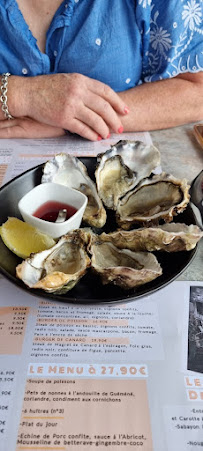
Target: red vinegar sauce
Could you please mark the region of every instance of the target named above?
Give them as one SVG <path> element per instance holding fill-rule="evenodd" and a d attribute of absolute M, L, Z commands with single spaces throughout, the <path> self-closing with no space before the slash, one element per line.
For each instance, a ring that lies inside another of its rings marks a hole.
<path fill-rule="evenodd" d="M 76 208 L 70 205 L 63 203 L 55 201 L 47 201 L 38 208 L 32 215 L 36 217 L 49 222 L 55 222 L 58 216 L 59 211 L 63 209 L 67 209 L 66 220 L 67 220 L 77 212 Z"/>

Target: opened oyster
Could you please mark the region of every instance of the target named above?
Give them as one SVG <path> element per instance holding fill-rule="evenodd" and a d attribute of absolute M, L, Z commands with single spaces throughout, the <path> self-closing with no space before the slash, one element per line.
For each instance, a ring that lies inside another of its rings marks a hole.
<path fill-rule="evenodd" d="M 103 202 L 107 207 L 115 210 L 116 209 L 119 198 L 134 187 L 144 178 L 148 177 L 156 167 L 160 165 L 160 154 L 157 148 L 152 145 L 147 145 L 139 141 L 124 141 L 120 141 L 104 153 L 97 156 L 98 165 L 95 174 L 98 193 Z"/>
<path fill-rule="evenodd" d="M 42 183 L 52 182 L 68 186 L 68 187 L 76 189 L 80 191 L 88 197 L 88 203 L 83 216 L 84 221 L 91 226 L 101 228 L 99 227 L 103 227 L 106 221 L 106 212 L 104 208 L 101 200 L 98 195 L 95 184 L 88 175 L 86 166 L 77 158 L 72 156 L 68 154 L 58 154 L 51 160 L 46 163 L 43 170 Z"/>
<path fill-rule="evenodd" d="M 83 219 L 92 227 L 103 227 L 106 221 L 106 212 L 103 206 L 101 198 L 107 207 L 115 210 L 117 223 L 124 229 L 109 234 L 103 233 L 98 237 L 90 228 L 78 229 L 70 232 L 59 240 L 57 244 L 50 249 L 36 254 L 31 254 L 29 258 L 17 266 L 16 274 L 28 287 L 42 289 L 50 293 L 62 294 L 74 287 L 90 266 L 100 276 L 103 284 L 111 283 L 125 289 L 131 289 L 154 280 L 162 274 L 162 269 L 156 258 L 151 252 L 158 250 L 172 252 L 193 249 L 203 234 L 197 226 L 171 223 L 158 226 L 160 219 L 169 222 L 173 220 L 173 216 L 184 211 L 189 201 L 189 186 L 185 180 L 179 180 L 171 175 L 165 173 L 151 176 L 160 163 L 160 152 L 153 146 L 147 146 L 141 142 L 125 141 L 120 141 L 107 152 L 98 156 L 98 165 L 95 173 L 99 195 L 95 185 L 88 175 L 85 165 L 78 159 L 68 154 L 59 154 L 45 164 L 42 179 L 43 183 L 50 182 L 59 183 L 76 189 L 87 195 L 88 203 Z M 133 224 L 143 225 L 148 227 L 128 231 Z"/>
<path fill-rule="evenodd" d="M 103 242 L 98 239 L 92 242 L 90 250 L 92 255 L 91 266 L 94 271 L 101 276 L 102 283 L 105 284 L 112 283 L 121 287 L 121 288 L 128 289 L 133 288 L 151 281 L 153 280 L 162 274 L 162 269 L 156 258 L 153 254 L 145 252 L 135 252 L 125 249 L 120 250 L 111 243 L 109 242 Z"/>
<path fill-rule="evenodd" d="M 50 249 L 35 254 L 31 254 L 30 257 L 17 266 L 16 271 L 17 277 L 21 279 L 25 284 L 31 288 L 35 288 L 42 289 L 50 293 L 56 292 L 60 294 L 64 293 L 72 289 L 81 277 L 86 273 L 86 269 L 90 266 L 91 262 L 85 250 L 85 243 L 87 239 L 86 235 L 83 235 L 82 230 L 75 230 L 77 231 L 70 232 L 59 240 L 57 244 Z"/>
<path fill-rule="evenodd" d="M 117 155 L 105 160 L 104 166 L 98 166 L 95 172 L 96 179 L 98 192 L 100 197 L 106 206 L 111 209 L 116 209 L 118 202 L 119 198 L 131 189 L 135 184 L 136 178 L 132 171 L 124 164 L 122 158 L 118 155 Z"/>
<path fill-rule="evenodd" d="M 188 225 L 180 223 L 172 223 L 172 222 L 158 227 L 154 227 L 135 229 L 130 231 L 120 230 L 108 234 L 103 232 L 100 236 L 100 240 L 111 243 L 120 249 L 128 249 L 132 251 L 156 251 L 160 250 L 168 252 L 187 251 L 194 249 L 198 241 L 203 237 L 203 233 L 198 226 L 192 224 Z"/>
<path fill-rule="evenodd" d="M 169 222 L 173 220 L 173 216 L 184 211 L 189 201 L 189 188 L 190 188 L 185 179 L 179 180 L 169 174 L 163 173 L 159 175 L 155 175 L 151 178 L 145 179 L 136 187 L 119 200 L 116 212 L 118 224 L 123 228 L 128 230 L 133 224 L 154 225 L 159 223 L 160 219 L 164 219 L 165 222 Z"/>

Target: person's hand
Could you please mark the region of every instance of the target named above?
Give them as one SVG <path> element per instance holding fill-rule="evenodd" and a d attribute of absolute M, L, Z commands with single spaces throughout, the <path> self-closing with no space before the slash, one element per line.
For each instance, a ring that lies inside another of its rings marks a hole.
<path fill-rule="evenodd" d="M 21 84 L 21 99 L 19 99 L 19 115 L 21 110 L 23 110 L 23 116 L 28 116 L 39 122 L 59 128 L 68 130 L 90 140 L 97 140 L 103 138 L 107 138 L 110 132 L 122 133 L 123 129 L 121 117 L 128 113 L 128 109 L 122 99 L 108 86 L 101 82 L 89 78 L 80 74 L 55 74 L 53 75 L 45 75 L 23 79 L 24 82 L 23 89 Z"/>
<path fill-rule="evenodd" d="M 0 121 L 0 139 L 17 138 L 50 138 L 62 136 L 65 134 L 64 130 L 59 128 L 44 124 L 38 122 L 29 118 L 19 118 L 17 119 Z"/>

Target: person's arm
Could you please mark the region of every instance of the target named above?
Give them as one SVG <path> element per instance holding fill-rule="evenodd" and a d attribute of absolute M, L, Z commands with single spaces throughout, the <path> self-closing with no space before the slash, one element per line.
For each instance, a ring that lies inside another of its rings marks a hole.
<path fill-rule="evenodd" d="M 130 112 L 127 116 L 122 118 L 124 127 L 124 131 L 144 131 L 168 128 L 192 122 L 198 121 L 203 119 L 203 72 L 193 74 L 189 73 L 181 74 L 176 77 L 151 83 L 145 83 L 141 85 L 124 92 L 118 93 L 124 102 L 128 104 Z"/>
<path fill-rule="evenodd" d="M 42 138 L 40 139 L 47 138 L 54 138 L 59 137 L 65 135 L 65 131 L 62 129 L 44 124 L 34 120 L 26 117 L 16 119 L 7 121 L 8 120 L 0 120 L 0 139 L 21 138 Z"/>
<path fill-rule="evenodd" d="M 128 112 L 126 105 L 112 89 L 103 83 L 96 80 L 91 79 L 80 74 L 57 74 L 23 78 L 10 75 L 8 83 L 8 107 L 9 113 L 16 119 L 6 121 L 1 110 L 0 114 L 0 138 L 7 137 L 34 137 L 59 136 L 64 133 L 64 129 L 68 130 L 90 140 L 94 140 L 105 138 L 109 135 L 110 129 L 119 134 L 123 130 L 122 119 Z"/>
<path fill-rule="evenodd" d="M 17 77 L 13 76 L 8 78 L 8 96 L 7 105 L 11 111 L 9 109 L 9 113 L 13 113 L 15 119 L 7 120 L 3 111 L 2 110 L 2 102 L 0 102 L 0 139 L 17 138 L 46 138 L 62 136 L 66 133 L 62 128 L 59 128 L 47 125 L 34 120 L 27 117 L 22 117 L 22 104 L 24 97 L 23 89 L 24 85 L 24 77 Z"/>

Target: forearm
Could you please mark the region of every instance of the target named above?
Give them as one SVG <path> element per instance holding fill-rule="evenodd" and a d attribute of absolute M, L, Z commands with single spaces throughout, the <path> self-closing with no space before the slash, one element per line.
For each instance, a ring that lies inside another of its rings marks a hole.
<path fill-rule="evenodd" d="M 120 97 L 126 102 L 130 109 L 130 113 L 122 119 L 124 127 L 124 131 L 142 131 L 168 128 L 203 119 L 203 86 L 202 77 L 200 81 L 191 81 L 189 76 L 187 80 L 179 77 L 141 85 L 124 92 L 119 93 Z"/>
<path fill-rule="evenodd" d="M 11 137 L 17 136 L 14 127 L 20 125 L 21 129 L 26 127 L 26 133 L 23 132 L 23 137 L 28 135 L 27 127 L 32 124 L 32 130 L 29 134 L 29 137 L 39 137 L 38 132 L 44 136 L 51 133 L 64 134 L 64 130 L 68 130 L 90 140 L 100 140 L 109 136 L 110 129 L 117 133 L 121 133 L 123 129 L 122 117 L 128 114 L 128 108 L 116 92 L 108 86 L 101 82 L 77 73 L 59 73 L 57 74 L 42 75 L 33 77 L 22 77 L 10 76 L 8 86 L 8 97 L 7 104 L 9 112 L 16 120 L 5 121 L 5 116 L 1 110 L 0 115 L 0 128 L 6 128 L 6 132 Z"/>
<path fill-rule="evenodd" d="M 11 76 L 8 78 L 7 93 L 7 105 L 9 113 L 13 116 L 13 120 L 6 120 L 6 117 L 0 106 L 0 139 L 19 138 L 49 138 L 61 136 L 65 134 L 64 130 L 61 128 L 48 125 L 33 119 L 29 117 L 32 108 L 30 107 L 33 93 L 32 84 L 30 84 L 31 79 L 18 76 Z"/>
<path fill-rule="evenodd" d="M 198 121 L 203 119 L 203 73 L 196 74 L 185 74 L 175 78 L 151 83 L 146 83 L 118 94 L 123 101 L 122 110 L 123 105 L 128 105 L 130 113 L 126 115 L 119 115 L 125 131 L 140 131 L 162 129 L 177 126 L 186 123 Z M 8 82 L 8 99 L 7 101 L 9 113 L 16 118 L 29 117 L 34 120 L 49 126 L 56 127 L 61 130 L 68 128 L 72 120 L 71 114 L 74 113 L 75 105 L 78 104 L 77 114 L 80 114 L 82 105 L 80 101 L 81 95 L 74 96 L 74 89 L 67 89 L 69 85 L 66 86 L 66 76 L 60 74 L 52 78 L 52 76 L 26 77 L 10 76 Z M 97 135 L 94 131 L 94 136 L 90 136 L 85 133 L 83 135 L 76 129 L 70 130 L 90 139 L 97 139 Z M 81 86 L 81 79 L 77 75 L 76 92 Z M 5 121 L 5 116 L 0 107 L 0 121 Z M 83 89 L 88 101 L 87 90 Z M 119 123 L 114 121 L 117 128 L 119 128 Z M 92 95 L 90 90 L 88 94 Z M 91 106 L 94 111 L 94 105 Z M 103 106 L 107 106 L 106 102 Z M 70 104 L 71 94 L 72 99 Z"/>
<path fill-rule="evenodd" d="M 129 113 L 126 105 L 115 91 L 100 81 L 92 79 L 81 74 L 73 73 L 68 74 L 63 73 L 30 77 L 20 77 L 10 76 L 8 87 L 8 111 L 14 118 L 26 117 L 49 126 L 68 130 L 90 140 L 99 140 L 108 136 L 111 129 L 116 133 L 120 133 L 123 128 L 122 121 L 122 117 Z M 4 119 L 2 112 L 0 119 Z"/>

